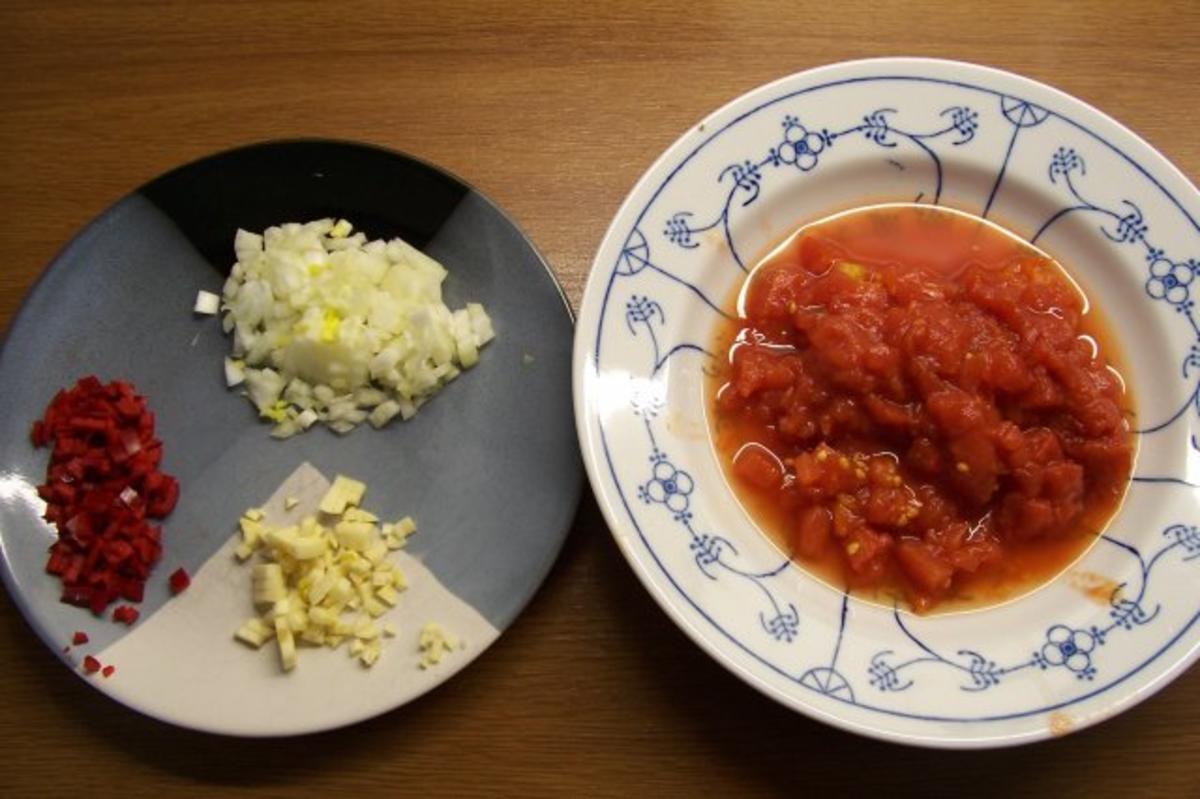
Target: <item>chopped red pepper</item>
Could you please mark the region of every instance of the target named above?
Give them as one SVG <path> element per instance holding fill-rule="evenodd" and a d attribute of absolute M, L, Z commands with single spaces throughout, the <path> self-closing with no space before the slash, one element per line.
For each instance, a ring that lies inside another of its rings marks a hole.
<path fill-rule="evenodd" d="M 101 663 L 94 657 L 88 654 L 83 661 L 83 668 L 86 673 L 93 674 L 101 669 Z"/>
<path fill-rule="evenodd" d="M 178 594 L 185 590 L 189 587 L 191 581 L 188 573 L 182 566 L 173 572 L 169 578 L 169 586 L 173 594 Z"/>
<path fill-rule="evenodd" d="M 102 673 L 105 678 L 109 677 L 116 671 L 115 666 L 111 665 L 103 666 Z"/>
<path fill-rule="evenodd" d="M 84 632 L 80 631 L 76 631 L 73 636 L 72 641 L 72 645 L 82 645 L 89 642 L 89 636 Z"/>
<path fill-rule="evenodd" d="M 131 625 L 136 622 L 141 613 L 135 608 L 129 605 L 121 605 L 114 609 L 112 616 L 113 621 Z"/>
<path fill-rule="evenodd" d="M 161 555 L 161 528 L 147 519 L 165 517 L 173 510 L 180 492 L 176 478 L 159 471 L 163 446 L 154 436 L 154 416 L 130 384 L 118 380 L 105 385 L 92 375 L 80 380 L 73 388 L 59 391 L 30 432 L 34 446 L 53 446 L 45 482 L 37 492 L 48 503 L 43 517 L 58 528 L 59 536 L 50 549 L 45 571 L 62 579 L 62 602 L 88 608 L 99 616 L 115 600 L 142 601 L 145 579 Z M 131 608 L 113 615 L 116 620 L 132 624 L 137 612 Z"/>

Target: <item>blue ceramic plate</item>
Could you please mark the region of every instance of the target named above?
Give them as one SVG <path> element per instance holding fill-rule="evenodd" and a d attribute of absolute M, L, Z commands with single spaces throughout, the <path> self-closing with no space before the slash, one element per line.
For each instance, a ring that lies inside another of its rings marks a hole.
<path fill-rule="evenodd" d="M 569 397 L 572 318 L 558 283 L 531 244 L 494 204 L 450 174 L 399 153 L 351 143 L 304 141 L 255 145 L 213 156 L 180 168 L 146 185 L 97 217 L 48 267 L 13 323 L 0 356 L 0 532 L 5 583 L 36 632 L 73 669 L 87 653 L 117 668 L 110 678 L 90 677 L 92 684 L 142 712 L 180 725 L 232 734 L 281 735 L 339 726 L 394 708 L 445 679 L 484 650 L 523 608 L 547 573 L 572 521 L 582 483 Z M 234 231 L 331 216 L 347 218 L 371 238 L 401 236 L 443 262 L 451 272 L 444 286 L 448 305 L 480 300 L 494 319 L 497 335 L 476 366 L 448 386 L 411 421 L 337 436 L 322 427 L 283 442 L 272 440 L 247 401 L 224 388 L 222 360 L 230 345 L 217 320 L 190 311 L 198 289 L 219 292 L 232 261 Z M 164 448 L 163 469 L 181 480 L 181 500 L 165 524 L 163 560 L 148 583 L 140 622 L 128 629 L 59 602 L 59 582 L 42 571 L 54 531 L 43 521 L 35 487 L 44 477 L 48 452 L 31 448 L 28 430 L 56 391 L 88 374 L 129 380 L 148 398 Z M 339 472 L 362 479 L 370 486 L 364 506 L 387 519 L 412 514 L 420 527 L 403 556 L 411 587 L 390 617 L 400 631 L 373 670 L 361 669 L 341 651 L 305 650 L 295 673 L 281 677 L 273 652 L 235 645 L 231 633 L 251 611 L 247 568 L 235 567 L 229 551 L 238 514 L 280 491 L 310 496 Z M 417 631 L 427 621 L 440 621 L 466 644 L 433 670 L 417 669 Z M 180 565 L 194 575 L 192 588 L 169 600 L 166 575 Z M 77 629 L 89 634 L 90 644 L 63 652 Z"/>
<path fill-rule="evenodd" d="M 1128 129 L 1076 99 L 1021 77 L 973 65 L 920 59 L 886 59 L 834 65 L 784 78 L 735 100 L 686 132 L 644 175 L 615 217 L 593 265 L 577 327 L 574 371 L 577 426 L 592 484 L 619 546 L 652 596 L 699 645 L 741 678 L 784 704 L 845 729 L 894 741 L 946 747 L 984 747 L 1032 741 L 1094 724 L 1147 697 L 1192 663 L 1197 655 L 1200 571 L 1199 430 L 1200 320 L 1191 294 L 1200 265 L 1200 196 L 1184 176 Z M 1087 554 L 1048 585 L 996 608 L 924 617 L 858 600 L 792 565 L 760 532 L 727 485 L 710 440 L 702 376 L 716 324 L 734 311 L 728 302 L 756 258 L 799 224 L 840 210 L 885 201 L 943 204 L 995 220 L 1064 262 L 1110 318 L 1127 357 L 1140 434 L 1134 481 L 1122 508 Z"/>

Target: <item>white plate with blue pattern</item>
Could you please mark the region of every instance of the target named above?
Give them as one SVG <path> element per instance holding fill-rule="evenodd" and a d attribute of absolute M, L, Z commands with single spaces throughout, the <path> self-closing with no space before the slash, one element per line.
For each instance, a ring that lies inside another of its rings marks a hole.
<path fill-rule="evenodd" d="M 574 362 L 576 421 L 591 483 L 620 548 L 652 596 L 692 639 L 733 673 L 789 707 L 848 730 L 901 743 L 963 748 L 1020 744 L 1083 728 L 1123 711 L 1162 687 L 1191 664 L 1200 650 L 1200 506 L 1200 316 L 1190 292 L 1200 267 L 1200 195 L 1184 175 L 1128 129 L 1079 100 L 1019 76 L 968 64 L 922 59 L 881 59 L 833 65 L 784 78 L 742 96 L 686 132 L 644 175 L 619 210 L 596 256 L 577 323 Z M 788 562 L 742 509 L 724 478 L 708 434 L 703 374 L 715 326 L 730 310 L 728 301 L 758 255 L 801 222 L 877 201 L 914 201 L 955 207 L 998 222 L 1064 262 L 1106 313 L 1128 358 L 1127 378 L 1137 407 L 1138 453 L 1129 496 L 1102 536 L 1079 561 L 1052 582 L 1012 602 L 979 611 L 923 617 L 848 597 Z M 1097 595 L 1097 581 L 1118 589 Z"/>

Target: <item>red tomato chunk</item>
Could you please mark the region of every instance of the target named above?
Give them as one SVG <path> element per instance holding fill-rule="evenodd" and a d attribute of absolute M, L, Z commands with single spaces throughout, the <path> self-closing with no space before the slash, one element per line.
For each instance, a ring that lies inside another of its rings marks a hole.
<path fill-rule="evenodd" d="M 63 582 L 62 601 L 90 609 L 99 616 L 114 600 L 142 601 L 146 577 L 161 555 L 161 528 L 148 520 L 167 516 L 174 508 L 180 491 L 176 479 L 158 470 L 162 455 L 161 441 L 154 437 L 154 415 L 130 384 L 118 380 L 105 385 L 91 375 L 80 380 L 73 388 L 58 392 L 41 419 L 32 424 L 31 439 L 36 448 L 53 444 L 45 481 L 37 490 L 48 505 L 43 517 L 58 529 L 58 538 L 51 547 L 46 569 Z M 114 619 L 131 625 L 138 611 L 127 606 L 114 613 Z"/>
<path fill-rule="evenodd" d="M 833 557 L 846 584 L 857 588 L 894 584 L 919 611 L 955 594 L 957 584 L 1052 541 L 1080 540 L 1080 548 L 1110 516 L 1125 493 L 1132 462 L 1129 401 L 1119 376 L 1109 367 L 1098 331 L 1080 293 L 1055 262 L 978 219 L 919 206 L 888 206 L 854 212 L 805 229 L 755 270 L 743 295 L 743 317 L 725 334 L 733 344 L 716 399 L 719 444 L 730 460 L 735 484 L 773 506 L 785 529 L 781 536 L 795 556 L 810 561 Z"/>

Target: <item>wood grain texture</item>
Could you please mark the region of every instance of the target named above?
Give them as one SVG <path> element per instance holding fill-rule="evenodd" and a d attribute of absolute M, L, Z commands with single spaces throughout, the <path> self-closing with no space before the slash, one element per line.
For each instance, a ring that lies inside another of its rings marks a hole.
<path fill-rule="evenodd" d="M 0 251 L 0 329 L 4 329 L 40 270 L 86 221 L 134 187 L 174 165 L 235 144 L 282 137 L 315 136 L 364 140 L 418 154 L 467 178 L 509 211 L 539 245 L 577 306 L 595 248 L 623 197 L 658 154 L 703 115 L 755 85 L 818 64 L 866 56 L 929 55 L 983 62 L 1051 83 L 1128 123 L 1195 180 L 1200 174 L 1200 152 L 1191 118 L 1200 97 L 1200 4 L 1193 2 L 1007 2 L 674 3 L 412 2 L 30 2 L 0 2 L 0 106 Z M 736 680 L 688 642 L 642 590 L 614 546 L 592 499 L 583 503 L 562 557 L 528 610 L 490 652 L 446 686 L 407 708 L 343 731 L 284 741 L 234 741 L 170 728 L 123 709 L 74 678 L 38 642 L 7 597 L 0 598 L 0 753 L 0 795 L 95 796 L 406 794 L 461 796 L 840 795 L 847 792 L 1048 796 L 1200 796 L 1200 671 L 1195 670 L 1120 718 L 1067 738 L 1011 751 L 956 753 L 918 751 L 851 737 L 784 710 Z"/>

